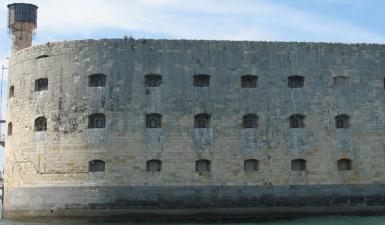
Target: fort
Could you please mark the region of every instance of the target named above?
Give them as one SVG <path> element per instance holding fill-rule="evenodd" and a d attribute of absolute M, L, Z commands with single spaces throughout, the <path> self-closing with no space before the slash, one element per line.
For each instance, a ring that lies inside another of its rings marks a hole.
<path fill-rule="evenodd" d="M 340 213 L 383 213 L 385 209 L 385 44 L 347 44 L 246 41 L 167 40 L 135 39 L 131 38 L 53 42 L 32 47 L 32 37 L 36 24 L 37 6 L 19 3 L 9 5 L 9 25 L 13 39 L 9 78 L 9 94 L 7 108 L 7 126 L 3 217 L 7 218 L 76 216 L 179 217 L 256 217 Z"/>

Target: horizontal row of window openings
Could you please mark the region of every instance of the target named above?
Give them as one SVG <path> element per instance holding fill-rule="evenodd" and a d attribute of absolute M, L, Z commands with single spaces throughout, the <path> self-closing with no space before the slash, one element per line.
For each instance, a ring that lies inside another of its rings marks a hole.
<path fill-rule="evenodd" d="M 105 86 L 106 82 L 106 76 L 103 74 L 95 74 L 90 76 L 89 81 L 89 86 L 94 87 L 101 87 Z M 242 88 L 253 88 L 257 87 L 257 81 L 258 77 L 254 75 L 245 75 L 241 77 L 241 84 Z M 210 85 L 210 75 L 203 74 L 194 75 L 194 86 L 201 87 L 205 87 Z M 146 86 L 151 87 L 156 87 L 161 86 L 162 76 L 157 74 L 147 74 L 146 77 Z M 288 88 L 302 88 L 304 85 L 304 76 L 289 76 L 288 79 Z M 349 82 L 349 78 L 344 76 L 337 76 L 333 78 L 333 86 L 337 87 L 346 86 Z M 50 56 L 45 54 L 36 57 L 35 59 L 40 59 L 49 57 Z M 384 85 L 383 84 L 385 90 L 385 79 L 383 79 Z M 14 95 L 10 95 L 11 98 Z"/>
<path fill-rule="evenodd" d="M 89 76 L 88 87 L 105 87 L 106 85 L 107 76 L 104 74 L 94 74 Z M 256 88 L 257 86 L 258 77 L 254 75 L 245 75 L 241 77 L 241 88 Z M 194 86 L 199 87 L 210 87 L 210 76 L 203 74 L 193 75 L 193 82 Z M 145 85 L 148 87 L 157 87 L 161 86 L 162 80 L 162 76 L 157 74 L 149 74 L 145 76 Z M 289 76 L 288 79 L 288 88 L 303 88 L 304 84 L 304 77 L 300 76 Z M 35 92 L 41 91 L 48 90 L 48 78 L 41 78 L 36 80 L 35 81 Z M 342 76 L 338 76 L 333 78 L 333 83 L 334 87 L 340 87 L 347 86 L 349 82 L 349 78 Z M 9 89 L 9 98 L 14 97 L 15 89 L 13 85 Z M 384 80 L 384 89 L 385 87 L 385 78 Z"/>
<path fill-rule="evenodd" d="M 254 75 L 242 75 L 241 78 L 241 88 L 256 88 L 258 85 L 258 76 Z M 204 74 L 198 74 L 193 76 L 193 85 L 197 87 L 210 87 L 210 75 Z M 161 86 L 162 82 L 162 75 L 156 74 L 149 74 L 145 76 L 145 83 L 147 87 L 157 87 Z M 303 76 L 288 76 L 288 88 L 304 88 L 304 80 L 305 80 Z M 338 76 L 333 79 L 334 86 L 338 87 L 347 85 L 349 81 L 349 77 Z"/>
<path fill-rule="evenodd" d="M 242 75 L 241 78 L 241 88 L 256 88 L 258 85 L 258 76 L 254 75 Z M 197 87 L 210 87 L 210 75 L 204 74 L 198 74 L 193 76 L 193 85 Z M 162 82 L 162 75 L 156 74 L 146 74 L 145 77 L 145 85 L 148 87 L 157 87 L 161 86 Z M 305 79 L 303 76 L 299 76 L 288 76 L 288 88 L 304 88 Z M 333 78 L 333 87 L 341 87 L 349 85 L 349 78 L 344 76 L 337 76 Z M 384 88 L 385 86 L 385 78 L 384 80 Z"/>
<path fill-rule="evenodd" d="M 104 74 L 94 74 L 89 76 L 88 83 L 88 87 L 105 87 L 106 85 L 107 76 Z M 145 85 L 148 87 L 159 87 L 162 83 L 162 75 L 156 74 L 146 74 L 145 77 Z M 254 75 L 245 75 L 241 77 L 241 88 L 257 88 L 258 77 Z M 199 87 L 210 87 L 210 75 L 203 74 L 193 75 L 193 82 L 194 86 Z M 301 76 L 289 76 L 288 79 L 288 88 L 301 88 L 304 86 L 305 78 Z M 35 91 L 41 91 L 48 90 L 48 78 L 40 78 L 35 81 Z M 346 86 L 349 82 L 349 78 L 342 76 L 338 76 L 333 78 L 333 82 L 335 87 Z M 10 86 L 9 96 L 12 97 L 14 96 L 14 86 Z M 385 86 L 385 78 L 384 80 L 384 88 Z"/>
<path fill-rule="evenodd" d="M 211 160 L 202 159 L 195 162 L 195 171 L 199 173 L 207 172 L 211 172 Z M 160 172 L 162 169 L 162 161 L 154 159 L 146 161 L 146 171 L 151 172 Z M 88 172 L 105 172 L 105 162 L 101 160 L 93 160 L 89 162 L 89 167 Z M 244 171 L 247 172 L 259 171 L 259 161 L 255 159 L 248 159 L 244 161 L 243 166 Z M 291 171 L 307 171 L 307 164 L 306 160 L 302 159 L 295 159 L 291 161 Z M 352 160 L 344 158 L 337 161 L 337 170 L 352 170 Z"/>
<path fill-rule="evenodd" d="M 244 88 L 253 88 L 257 87 L 257 81 L 258 77 L 254 75 L 245 75 L 241 77 L 241 86 Z M 105 86 L 106 76 L 103 74 L 95 74 L 90 76 L 89 81 L 89 86 L 94 87 L 101 87 Z M 151 87 L 156 87 L 161 86 L 162 76 L 158 74 L 147 74 L 146 77 L 146 86 Z M 203 74 L 194 75 L 194 86 L 201 87 L 205 87 L 210 85 L 210 75 Z M 288 88 L 302 88 L 304 85 L 304 76 L 289 76 L 288 79 Z M 344 76 L 337 76 L 333 78 L 333 85 L 337 87 L 341 86 L 345 86 L 349 83 L 349 78 Z M 35 59 L 40 59 L 49 57 L 50 56 L 45 54 L 36 57 Z M 385 79 L 383 79 L 384 85 L 385 89 Z"/>
<path fill-rule="evenodd" d="M 97 128 L 106 128 L 106 115 L 99 113 L 95 114 L 89 115 L 88 120 L 88 128 L 92 129 Z M 211 128 L 210 122 L 211 116 L 208 114 L 202 113 L 204 114 L 198 114 L 194 116 L 194 128 Z M 154 113 L 152 114 L 146 114 L 146 128 L 162 128 L 162 115 Z M 242 127 L 245 129 L 250 128 L 258 128 L 258 116 L 254 114 L 248 114 L 243 117 Z M 304 116 L 300 114 L 295 114 L 291 116 L 290 115 L 289 120 L 290 128 L 305 128 Z M 335 124 L 336 128 L 350 128 L 350 116 L 343 114 L 335 117 Z M 34 126 L 34 131 L 47 131 L 47 119 L 44 117 L 39 117 L 35 119 Z M 8 122 L 8 135 L 12 135 L 12 122 Z"/>

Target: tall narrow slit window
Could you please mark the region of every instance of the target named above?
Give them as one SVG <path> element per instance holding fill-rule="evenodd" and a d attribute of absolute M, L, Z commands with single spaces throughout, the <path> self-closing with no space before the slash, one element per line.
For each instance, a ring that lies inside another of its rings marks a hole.
<path fill-rule="evenodd" d="M 243 117 L 243 128 L 258 128 L 258 116 L 254 114 L 248 114 Z"/>
<path fill-rule="evenodd" d="M 106 82 L 107 76 L 104 74 L 94 74 L 89 76 L 89 81 L 88 83 L 89 87 L 104 87 L 106 86 Z"/>
<path fill-rule="evenodd" d="M 342 114 L 335 117 L 336 128 L 341 129 L 351 128 L 350 127 L 350 116 L 345 114 Z"/>
<path fill-rule="evenodd" d="M 294 114 L 289 117 L 290 124 L 290 128 L 303 128 L 305 127 L 305 123 L 304 122 L 305 116 L 301 114 Z"/>
<path fill-rule="evenodd" d="M 249 159 L 244 161 L 244 171 L 247 172 L 258 171 L 259 169 L 259 164 L 258 160 L 254 159 Z"/>
<path fill-rule="evenodd" d="M 145 76 L 145 85 L 148 87 L 157 87 L 161 86 L 162 80 L 162 76 L 158 74 L 148 74 L 146 75 Z"/>
<path fill-rule="evenodd" d="M 291 88 L 303 88 L 304 86 L 304 77 L 302 76 L 289 76 L 288 79 L 288 87 Z"/>
<path fill-rule="evenodd" d="M 348 159 L 341 159 L 337 161 L 337 166 L 338 170 L 352 170 L 352 160 Z"/>
<path fill-rule="evenodd" d="M 98 159 L 90 161 L 89 160 L 88 171 L 91 172 L 104 172 L 105 170 L 105 162 L 101 160 L 96 160 Z"/>
<path fill-rule="evenodd" d="M 209 160 L 205 160 L 203 159 L 201 160 L 197 160 L 196 163 L 196 172 L 200 173 L 203 172 L 209 172 L 211 169 L 211 162 Z"/>
<path fill-rule="evenodd" d="M 106 126 L 106 116 L 104 114 L 99 113 L 95 114 L 89 115 L 88 122 L 88 128 L 92 129 L 101 128 L 105 128 Z"/>
<path fill-rule="evenodd" d="M 14 96 L 14 90 L 15 92 L 14 87 L 12 84 L 9 89 L 9 98 L 15 97 Z"/>
<path fill-rule="evenodd" d="M 202 74 L 198 74 L 193 76 L 193 83 L 195 87 L 209 87 L 210 85 L 210 75 Z"/>
<path fill-rule="evenodd" d="M 11 136 L 13 132 L 13 127 L 12 122 L 9 122 L 8 125 L 8 131 L 7 132 L 8 136 Z"/>
<path fill-rule="evenodd" d="M 203 113 L 195 115 L 194 120 L 194 127 L 197 128 L 209 128 L 210 126 L 210 121 L 211 117 L 210 115 L 205 113 Z"/>
<path fill-rule="evenodd" d="M 42 131 L 46 131 L 47 129 L 47 119 L 44 117 L 39 117 L 35 119 L 34 126 L 34 131 L 37 132 Z"/>
<path fill-rule="evenodd" d="M 306 164 L 306 160 L 302 159 L 296 159 L 291 161 L 291 170 L 294 171 L 305 171 L 307 169 Z"/>
<path fill-rule="evenodd" d="M 254 75 L 243 75 L 241 78 L 241 87 L 244 88 L 256 88 L 257 86 L 258 77 Z"/>
<path fill-rule="evenodd" d="M 146 165 L 148 173 L 149 172 L 160 172 L 161 170 L 161 161 L 159 160 L 149 160 L 150 161 L 147 161 Z"/>
<path fill-rule="evenodd" d="M 162 126 L 162 116 L 160 114 L 154 113 L 150 113 L 152 114 L 147 114 L 146 117 L 146 127 L 149 128 L 161 128 Z"/>
<path fill-rule="evenodd" d="M 48 90 L 48 79 L 46 78 L 41 78 L 36 80 L 35 81 L 35 90 L 36 92 Z"/>

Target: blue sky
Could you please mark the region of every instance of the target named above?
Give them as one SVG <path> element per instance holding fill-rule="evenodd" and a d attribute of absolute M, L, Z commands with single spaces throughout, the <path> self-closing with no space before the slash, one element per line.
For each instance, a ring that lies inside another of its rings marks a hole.
<path fill-rule="evenodd" d="M 136 38 L 183 39 L 247 40 L 327 42 L 366 43 L 378 43 L 385 44 L 385 1 L 381 0 L 27 0 L 23 2 L 38 4 L 38 28 L 34 44 L 56 41 L 82 39 L 121 38 L 126 35 Z M 0 0 L 0 65 L 8 66 L 5 58 L 9 56 L 10 40 L 6 30 L 7 10 L 6 5 L 15 2 L 8 0 Z M 2 151 L 0 151 L 0 162 L 2 157 Z M 7 85 L 6 78 L 3 84 Z"/>

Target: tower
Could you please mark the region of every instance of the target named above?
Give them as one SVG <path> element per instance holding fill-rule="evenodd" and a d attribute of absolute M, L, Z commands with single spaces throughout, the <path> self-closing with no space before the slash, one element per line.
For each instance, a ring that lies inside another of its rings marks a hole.
<path fill-rule="evenodd" d="M 32 4 L 20 3 L 8 4 L 8 27 L 12 40 L 12 52 L 15 52 L 24 48 L 32 46 L 32 40 L 34 33 L 34 31 L 37 26 L 37 6 Z"/>

